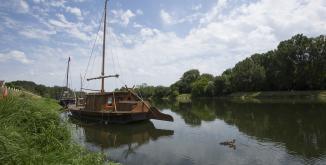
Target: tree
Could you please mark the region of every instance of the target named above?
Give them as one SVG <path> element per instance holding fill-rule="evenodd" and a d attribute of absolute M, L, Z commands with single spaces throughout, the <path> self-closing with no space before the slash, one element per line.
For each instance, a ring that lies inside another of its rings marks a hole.
<path fill-rule="evenodd" d="M 154 94 L 155 87 L 151 86 L 148 86 L 148 85 L 144 83 L 144 84 L 137 86 L 138 87 L 134 90 L 142 97 L 145 98 L 149 98 L 153 96 Z"/>
<path fill-rule="evenodd" d="M 196 69 L 192 69 L 184 73 L 180 80 L 177 82 L 178 90 L 179 88 L 179 93 L 191 93 L 192 87 L 191 87 L 193 82 L 195 82 L 198 78 L 200 76 L 200 72 Z"/>
<path fill-rule="evenodd" d="M 309 89 L 326 89 L 326 40 L 326 36 L 321 35 L 321 36 L 315 38 L 311 41 L 312 43 L 310 49 L 310 55 L 308 69 L 307 69 L 309 72 L 307 80 L 307 84 L 309 87 Z"/>
<path fill-rule="evenodd" d="M 158 86 L 154 88 L 154 92 L 153 96 L 156 98 L 163 98 L 168 96 L 170 92 L 170 91 L 169 87 L 159 86 Z"/>
<path fill-rule="evenodd" d="M 215 95 L 215 88 L 214 81 L 209 81 L 205 87 L 204 90 L 206 98 L 207 97 L 211 97 Z"/>
<path fill-rule="evenodd" d="M 215 95 L 218 96 L 225 95 L 231 93 L 232 89 L 231 83 L 230 81 L 231 73 L 227 74 L 223 74 L 220 76 L 216 76 L 214 79 Z"/>
<path fill-rule="evenodd" d="M 243 61 L 239 62 L 232 70 L 231 83 L 235 90 L 238 91 L 248 91 L 259 90 L 263 89 L 263 87 L 265 79 L 265 68 L 260 65 L 254 62 L 252 58 L 248 58 Z"/>
<path fill-rule="evenodd" d="M 207 94 L 212 92 L 213 91 L 208 91 L 208 89 L 213 90 L 214 88 L 213 86 L 212 88 L 213 82 L 214 77 L 210 74 L 202 74 L 192 85 L 192 91 L 191 93 L 193 97 L 207 96 L 210 94 Z M 209 84 L 209 88 L 208 86 Z"/>

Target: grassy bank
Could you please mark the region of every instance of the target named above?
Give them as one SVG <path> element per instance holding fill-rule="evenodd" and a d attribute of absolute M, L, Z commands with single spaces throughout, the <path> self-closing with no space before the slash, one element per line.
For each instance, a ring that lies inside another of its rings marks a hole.
<path fill-rule="evenodd" d="M 191 94 L 181 94 L 176 97 L 176 101 L 180 102 L 185 103 L 191 102 Z"/>
<path fill-rule="evenodd" d="M 104 159 L 103 155 L 95 153 L 90 153 L 76 144 L 71 140 L 70 133 L 65 123 L 62 122 L 59 117 L 59 106 L 55 101 L 51 99 L 32 97 L 23 93 L 18 96 L 10 96 L 5 99 L 0 99 L 0 160 L 1 164 L 104 164 Z"/>
<path fill-rule="evenodd" d="M 241 92 L 233 93 L 227 96 L 227 97 L 236 98 L 246 99 L 255 98 L 257 99 L 262 98 L 281 99 L 316 99 L 325 100 L 326 98 L 326 91 L 265 91 L 263 92 Z"/>
<path fill-rule="evenodd" d="M 228 95 L 219 97 L 213 97 L 216 98 L 231 99 L 252 100 L 260 100 L 267 99 L 282 100 L 286 99 L 287 100 L 312 100 L 322 102 L 326 102 L 326 91 L 324 90 L 322 91 L 273 91 L 253 92 L 240 92 L 232 93 Z M 180 102 L 191 102 L 192 97 L 191 94 L 182 94 L 178 96 L 177 95 L 176 100 Z"/>

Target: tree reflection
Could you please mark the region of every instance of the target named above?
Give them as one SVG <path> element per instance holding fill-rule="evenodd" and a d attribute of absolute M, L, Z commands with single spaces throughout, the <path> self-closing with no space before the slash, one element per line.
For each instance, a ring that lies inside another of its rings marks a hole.
<path fill-rule="evenodd" d="M 318 103 L 295 103 L 291 102 L 275 103 L 272 102 L 266 103 L 260 101 L 255 103 L 242 102 L 225 100 L 204 100 L 196 100 L 191 103 L 186 104 L 180 103 L 173 103 L 167 104 L 172 111 L 180 115 L 184 120 L 186 124 L 193 126 L 200 126 L 202 121 L 212 121 L 216 119 L 220 119 L 229 124 L 238 127 L 238 130 L 261 141 L 277 142 L 283 144 L 292 153 L 298 154 L 308 158 L 320 157 L 326 152 L 326 104 Z"/>
<path fill-rule="evenodd" d="M 198 101 L 198 102 L 187 103 L 175 102 L 171 102 L 164 100 L 157 101 L 157 99 L 155 103 L 154 101 L 155 106 L 161 109 L 170 109 L 174 112 L 180 115 L 184 120 L 186 124 L 193 126 L 199 126 L 201 125 L 201 121 L 212 121 L 216 119 L 216 116 L 214 112 L 211 108 L 207 101 L 207 100 L 202 102 Z"/>
<path fill-rule="evenodd" d="M 325 130 L 326 122 L 326 116 L 325 105 L 319 104 L 298 104 L 284 103 L 280 104 L 266 103 L 254 104 L 256 103 L 235 103 L 227 102 L 222 104 L 218 104 L 215 108 L 216 115 L 219 118 L 230 124 L 237 126 L 241 132 L 245 133 L 248 135 L 253 136 L 262 141 L 266 140 L 283 143 L 285 147 L 289 150 L 306 157 L 309 158 L 322 156 L 326 150 L 326 128 Z"/>

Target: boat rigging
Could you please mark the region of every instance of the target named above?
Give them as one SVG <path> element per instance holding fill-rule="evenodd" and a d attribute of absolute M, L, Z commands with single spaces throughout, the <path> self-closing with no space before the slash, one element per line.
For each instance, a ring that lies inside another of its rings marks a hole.
<path fill-rule="evenodd" d="M 104 11 L 103 27 L 102 59 L 101 72 L 100 76 L 95 77 L 86 79 L 87 81 L 94 80 L 101 80 L 101 87 L 99 92 L 91 93 L 86 94 L 82 102 L 77 100 L 76 103 L 69 106 L 68 109 L 71 113 L 71 116 L 80 119 L 84 119 L 98 121 L 105 123 L 128 123 L 138 121 L 153 119 L 169 121 L 173 121 L 172 116 L 165 114 L 161 113 L 156 107 L 152 106 L 149 102 L 144 100 L 136 94 L 133 90 L 126 87 L 126 91 L 112 92 L 105 92 L 105 78 L 116 77 L 114 78 L 119 78 L 119 74 L 109 75 L 105 75 L 105 60 L 106 28 L 107 10 L 107 6 L 108 0 L 105 0 Z M 91 91 L 97 91 L 96 89 Z"/>

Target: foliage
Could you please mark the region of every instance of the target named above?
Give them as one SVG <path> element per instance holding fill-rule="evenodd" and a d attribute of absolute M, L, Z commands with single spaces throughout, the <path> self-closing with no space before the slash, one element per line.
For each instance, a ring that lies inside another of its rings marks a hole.
<path fill-rule="evenodd" d="M 60 121 L 59 112 L 58 110 L 60 107 L 54 100 L 46 98 L 32 98 L 25 95 L 20 96 L 10 96 L 5 99 L 0 99 L 0 160 L 1 164 L 104 164 L 104 155 L 88 152 L 72 142 L 68 128 L 64 122 Z"/>
<path fill-rule="evenodd" d="M 157 98 L 161 98 L 165 97 L 169 95 L 170 91 L 169 87 L 160 86 L 156 86 L 158 87 L 155 87 L 153 96 Z"/>
<path fill-rule="evenodd" d="M 253 91 L 262 90 L 265 80 L 265 70 L 263 66 L 253 60 L 253 58 L 248 58 L 244 60 L 235 65 L 236 66 L 232 69 L 232 73 L 230 81 L 234 88 L 234 91 Z"/>
<path fill-rule="evenodd" d="M 153 86 L 148 86 L 148 85 L 144 83 L 144 84 L 141 85 L 136 87 L 135 90 L 137 94 L 144 98 L 149 98 L 153 96 L 154 94 L 155 87 Z M 124 89 L 119 89 L 122 90 Z"/>
<path fill-rule="evenodd" d="M 39 85 L 33 82 L 29 81 L 14 81 L 6 83 L 6 86 L 11 87 L 18 89 L 29 91 L 36 94 L 41 96 L 44 97 L 56 99 L 60 99 L 61 96 L 64 90 L 66 90 L 66 87 L 58 87 L 60 86 L 48 87 L 43 85 Z"/>
<path fill-rule="evenodd" d="M 220 76 L 216 76 L 214 79 L 215 95 L 217 96 L 224 95 L 228 94 L 232 92 L 232 88 L 230 80 L 231 75 L 230 73 L 232 72 L 227 72 L 231 70 L 228 70 L 226 71 Z"/>
<path fill-rule="evenodd" d="M 192 69 L 190 70 L 185 72 L 179 81 L 178 80 L 175 84 L 171 85 L 180 92 L 178 93 L 191 93 L 192 87 L 192 83 L 194 83 L 200 76 L 200 72 L 196 69 Z"/>
<path fill-rule="evenodd" d="M 214 92 L 213 82 L 214 77 L 212 75 L 208 74 L 202 74 L 192 85 L 192 91 L 191 93 L 193 97 L 206 96 L 213 96 Z"/>

